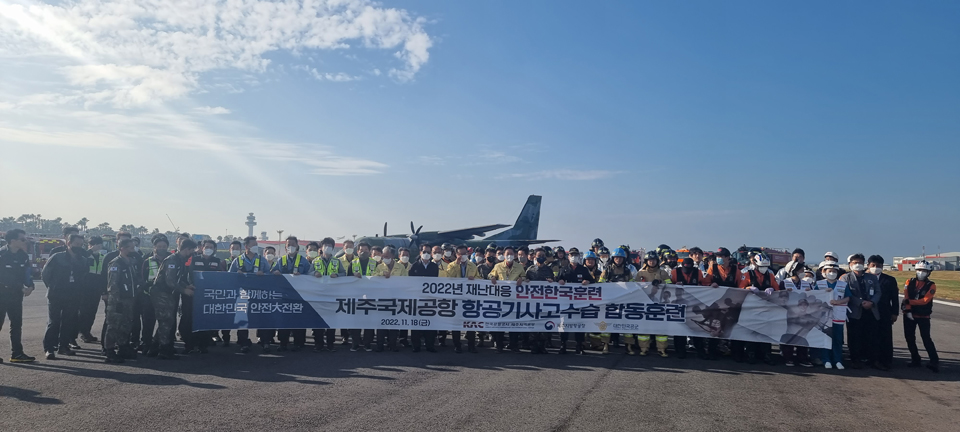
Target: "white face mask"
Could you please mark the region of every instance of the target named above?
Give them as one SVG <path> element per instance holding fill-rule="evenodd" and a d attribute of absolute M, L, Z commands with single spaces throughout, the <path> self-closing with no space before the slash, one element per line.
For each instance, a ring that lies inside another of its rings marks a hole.
<path fill-rule="evenodd" d="M 431 259 L 431 255 L 428 253 L 422 253 L 421 256 L 421 261 L 426 262 L 430 261 Z"/>
<path fill-rule="evenodd" d="M 333 252 L 333 248 L 328 246 L 324 246 L 322 250 L 324 255 L 331 255 Z"/>
<path fill-rule="evenodd" d="M 215 251 L 213 250 L 215 249 L 206 248 L 205 250 L 204 248 L 203 254 L 204 256 L 208 256 L 208 257 L 213 255 Z"/>
<path fill-rule="evenodd" d="M 766 273 L 768 269 L 768 267 L 766 266 L 760 266 L 756 269 L 761 273 Z"/>
<path fill-rule="evenodd" d="M 864 271 L 865 268 L 863 264 L 861 263 L 856 263 L 858 264 L 854 264 L 850 265 L 850 269 L 853 271 L 857 272 L 861 272 Z"/>
<path fill-rule="evenodd" d="M 497 255 L 497 259 L 498 261 L 502 261 L 504 260 L 504 256 L 502 255 Z"/>
<path fill-rule="evenodd" d="M 241 251 L 236 249 L 234 249 L 230 251 L 230 253 L 232 257 L 236 257 L 240 255 L 241 253 Z"/>
<path fill-rule="evenodd" d="M 386 259 L 382 259 L 382 261 L 383 263 L 388 265 L 392 263 L 393 261 L 393 259 L 392 258 L 388 258 Z"/>
<path fill-rule="evenodd" d="M 289 246 L 287 249 L 288 253 L 294 255 L 298 253 L 299 249 L 299 247 L 297 246 Z"/>
<path fill-rule="evenodd" d="M 308 251 L 307 254 L 308 258 L 315 258 L 319 255 L 318 251 L 312 250 L 310 251 Z"/>
<path fill-rule="evenodd" d="M 572 263 L 576 264 L 580 264 L 580 261 L 579 256 L 569 256 L 569 261 Z"/>
<path fill-rule="evenodd" d="M 805 281 L 810 284 L 814 284 L 815 283 L 815 279 L 812 277 L 805 277 L 801 280 Z"/>
<path fill-rule="evenodd" d="M 830 281 L 834 281 L 836 280 L 838 276 L 838 272 L 834 271 L 829 271 L 824 273 L 825 278 Z"/>
<path fill-rule="evenodd" d="M 344 251 L 345 254 L 348 255 L 353 255 L 355 249 L 353 248 L 345 248 Z"/>
<path fill-rule="evenodd" d="M 275 255 L 273 254 L 266 254 L 265 257 L 268 261 L 271 261 L 275 259 Z"/>
<path fill-rule="evenodd" d="M 515 257 L 511 255 L 507 255 L 506 257 L 505 255 L 505 261 L 509 263 L 511 263 L 514 261 Z"/>
<path fill-rule="evenodd" d="M 922 270 L 916 272 L 918 281 L 919 280 L 924 281 L 928 278 L 930 272 Z"/>
<path fill-rule="evenodd" d="M 432 256 L 432 257 L 434 261 L 438 261 L 442 259 L 442 255 L 439 253 L 434 253 Z"/>
<path fill-rule="evenodd" d="M 866 270 L 870 273 L 874 275 L 880 275 L 882 272 L 882 268 L 880 267 L 873 267 Z"/>
<path fill-rule="evenodd" d="M 250 252 L 255 254 L 259 253 L 259 246 L 251 246 L 249 249 Z"/>
<path fill-rule="evenodd" d="M 717 258 L 716 261 L 718 265 L 723 266 L 725 263 L 725 259 L 723 258 Z"/>
<path fill-rule="evenodd" d="M 460 257 L 460 262 L 462 263 L 466 263 L 468 261 L 469 257 L 465 255 L 464 255 Z"/>
<path fill-rule="evenodd" d="M 444 251 L 444 257 L 449 258 L 453 255 L 451 251 L 447 250 L 448 251 Z"/>
<path fill-rule="evenodd" d="M 400 258 L 400 262 L 405 264 L 409 262 L 409 256 L 401 256 Z"/>
<path fill-rule="evenodd" d="M 373 258 L 376 262 L 380 262 L 382 261 L 382 257 L 379 255 L 375 256 Z"/>
<path fill-rule="evenodd" d="M 605 257 L 601 256 L 600 261 L 605 264 L 609 261 L 609 257 Z"/>

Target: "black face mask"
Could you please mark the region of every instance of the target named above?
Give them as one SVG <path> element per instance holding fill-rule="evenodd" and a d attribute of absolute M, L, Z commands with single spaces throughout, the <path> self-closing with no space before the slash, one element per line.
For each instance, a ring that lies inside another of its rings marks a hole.
<path fill-rule="evenodd" d="M 682 269 L 685 273 L 690 273 L 693 269 L 693 267 L 691 267 L 683 266 Z"/>
<path fill-rule="evenodd" d="M 494 264 L 496 261 L 495 257 L 487 257 L 486 259 L 487 263 Z"/>
<path fill-rule="evenodd" d="M 81 247 L 72 247 L 71 249 L 74 254 L 82 254 L 84 253 L 84 249 Z"/>
<path fill-rule="evenodd" d="M 546 262 L 546 258 L 544 257 L 537 257 L 536 260 L 538 264 L 542 264 Z"/>

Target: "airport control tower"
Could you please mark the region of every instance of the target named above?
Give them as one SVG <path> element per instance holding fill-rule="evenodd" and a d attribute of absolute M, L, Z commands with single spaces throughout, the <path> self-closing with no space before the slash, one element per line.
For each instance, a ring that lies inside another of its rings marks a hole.
<path fill-rule="evenodd" d="M 254 231 L 254 226 L 258 225 L 257 224 L 254 214 L 252 212 L 247 216 L 245 225 L 248 226 L 248 236 L 253 236 Z"/>

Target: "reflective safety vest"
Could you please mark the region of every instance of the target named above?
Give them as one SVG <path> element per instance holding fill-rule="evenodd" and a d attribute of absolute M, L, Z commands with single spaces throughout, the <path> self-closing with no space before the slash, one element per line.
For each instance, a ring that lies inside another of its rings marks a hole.
<path fill-rule="evenodd" d="M 91 260 L 92 261 L 89 268 L 89 273 L 94 274 L 100 274 L 102 270 L 105 255 L 99 252 L 96 254 L 92 254 Z M 99 259 L 96 258 L 99 257 Z"/>
<path fill-rule="evenodd" d="M 366 271 L 362 271 L 360 262 L 359 258 L 355 258 L 352 262 L 352 271 L 354 275 L 359 274 L 363 276 L 372 276 L 377 268 L 377 262 L 369 257 L 367 266 Z"/>
<path fill-rule="evenodd" d="M 299 268 L 301 257 L 300 253 L 299 255 L 298 253 L 294 261 L 294 268 L 295 270 L 299 269 Z M 288 268 L 287 267 L 288 256 L 289 255 L 285 254 L 281 257 L 281 262 L 284 269 Z"/>
<path fill-rule="evenodd" d="M 238 258 L 238 270 L 240 271 L 244 271 L 243 267 L 244 263 L 244 259 L 245 255 L 241 254 Z M 254 261 L 254 267 L 253 272 L 259 271 L 260 267 L 260 257 L 258 254 L 256 258 Z"/>
<path fill-rule="evenodd" d="M 155 280 L 158 273 L 159 263 L 155 257 L 151 257 L 148 261 L 148 280 L 152 282 Z"/>
<path fill-rule="evenodd" d="M 313 262 L 314 271 L 322 276 L 326 276 L 339 273 L 340 265 L 340 260 L 335 258 L 331 258 L 329 263 L 325 266 L 324 266 L 322 257 L 317 257 Z"/>

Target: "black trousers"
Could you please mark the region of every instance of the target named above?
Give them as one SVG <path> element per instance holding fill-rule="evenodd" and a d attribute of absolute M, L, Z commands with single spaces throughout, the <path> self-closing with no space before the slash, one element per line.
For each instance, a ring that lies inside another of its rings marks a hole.
<path fill-rule="evenodd" d="M 491 332 L 496 347 L 501 350 L 508 348 L 505 344 L 505 332 Z M 509 332 L 509 348 L 518 350 L 520 347 L 519 342 L 520 334 L 516 332 Z"/>
<path fill-rule="evenodd" d="M 694 345 L 698 354 L 702 356 L 704 355 L 719 356 L 719 339 L 711 338 L 706 338 L 694 337 L 693 340 Z"/>
<path fill-rule="evenodd" d="M 466 337 L 469 348 L 476 346 L 476 340 L 477 332 L 473 331 L 466 331 Z M 462 347 L 462 331 L 452 331 L 453 343 L 454 347 Z"/>
<path fill-rule="evenodd" d="M 878 354 L 880 363 L 889 367 L 893 362 L 893 332 L 892 330 L 893 324 L 889 318 L 887 319 L 881 320 L 878 326 L 878 335 L 879 343 Z"/>
<path fill-rule="evenodd" d="M 281 329 L 276 331 L 279 340 L 280 346 L 287 346 L 290 342 L 290 337 L 292 336 L 294 346 L 301 347 L 305 346 L 306 340 L 306 329 Z"/>
<path fill-rule="evenodd" d="M 751 357 L 761 360 L 765 359 L 770 355 L 771 349 L 771 344 L 767 343 L 738 341 L 739 340 L 731 340 L 731 354 L 734 360 L 741 361 L 744 359 L 744 354 Z"/>
<path fill-rule="evenodd" d="M 52 298 L 48 297 L 48 323 L 43 341 L 44 351 L 47 352 L 54 351 L 58 348 L 66 349 L 76 333 L 76 329 L 78 317 L 78 303 L 77 298 L 65 297 Z"/>
<path fill-rule="evenodd" d="M 411 333 L 412 345 L 415 349 L 419 349 L 423 341 L 427 349 L 433 349 L 437 341 L 437 331 L 431 330 L 412 330 Z"/>
<path fill-rule="evenodd" d="M 869 310 L 864 310 L 860 319 L 854 320 L 849 320 L 847 324 L 848 347 L 850 352 L 851 362 L 862 361 L 874 362 L 879 360 L 878 356 L 879 348 L 879 335 L 878 322 Z"/>
<path fill-rule="evenodd" d="M 377 339 L 377 345 L 379 350 L 383 350 L 385 344 L 387 348 L 393 350 L 397 348 L 398 338 L 400 332 L 401 331 L 397 330 L 380 329 L 376 331 Z"/>
<path fill-rule="evenodd" d="M 359 348 L 361 345 L 361 340 L 364 347 L 369 348 L 373 342 L 374 338 L 374 330 L 369 330 L 351 329 L 349 330 L 353 348 Z"/>
<path fill-rule="evenodd" d="M 317 347 L 323 346 L 325 338 L 326 346 L 329 348 L 334 348 L 336 337 L 337 329 L 313 329 L 312 332 L 316 348 Z"/>
<path fill-rule="evenodd" d="M 579 347 L 585 340 L 585 333 L 573 333 L 576 342 Z M 564 332 L 560 334 L 561 347 L 565 347 L 569 339 L 570 333 Z"/>
<path fill-rule="evenodd" d="M 101 299 L 101 292 L 94 288 L 88 288 L 79 294 L 77 331 L 74 340 L 80 335 L 91 336 L 92 327 L 95 321 Z"/>
<path fill-rule="evenodd" d="M 925 349 L 928 355 L 930 363 L 934 364 L 938 364 L 939 358 L 936 348 L 930 334 L 931 323 L 929 318 L 918 318 L 910 319 L 904 318 L 903 322 L 905 338 L 911 355 L 912 362 L 920 362 L 921 359 L 916 342 L 916 329 L 919 328 L 921 338 Z"/>
<path fill-rule="evenodd" d="M 152 339 L 156 323 L 152 302 L 149 295 L 145 293 L 138 293 L 135 299 L 133 318 L 133 323 L 131 329 L 131 345 L 137 346 L 140 345 L 150 346 L 152 343 Z"/>
<path fill-rule="evenodd" d="M 10 336 L 12 354 L 15 356 L 23 353 L 23 348 L 21 340 L 22 330 L 23 290 L 12 290 L 4 288 L 0 288 L 0 330 L 2 328 L 5 318 L 9 318 Z"/>
<path fill-rule="evenodd" d="M 681 355 L 686 355 L 687 349 L 687 341 L 688 341 L 686 336 L 673 336 L 674 346 L 674 351 Z"/>

